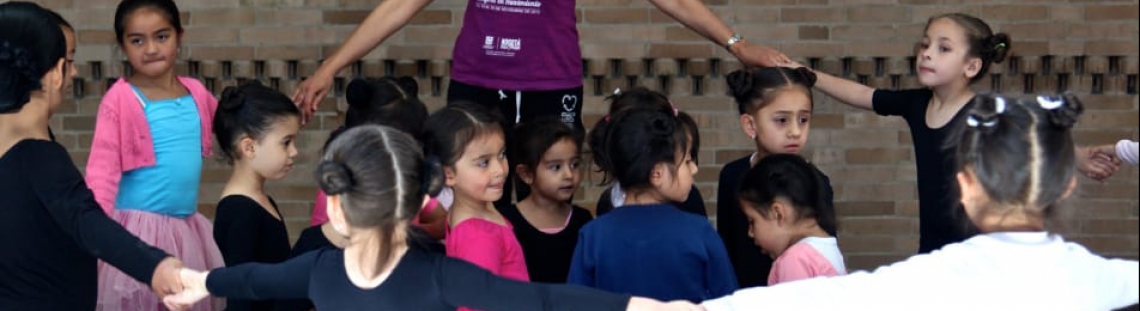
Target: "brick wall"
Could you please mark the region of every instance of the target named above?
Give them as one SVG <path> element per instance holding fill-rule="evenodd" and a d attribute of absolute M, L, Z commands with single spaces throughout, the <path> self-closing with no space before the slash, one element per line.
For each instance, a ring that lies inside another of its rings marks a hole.
<path fill-rule="evenodd" d="M 979 16 L 1014 38 L 1013 57 L 976 86 L 981 91 L 997 90 L 1009 94 L 1066 91 L 1080 93 L 1090 109 L 1076 131 L 1079 143 L 1104 144 L 1123 138 L 1137 139 L 1138 7 L 1137 1 L 801 0 L 711 0 L 706 2 L 724 19 L 753 43 L 769 44 L 829 72 L 884 88 L 916 87 L 908 56 L 928 16 L 958 10 Z M 620 86 L 643 85 L 667 92 L 682 109 L 694 113 L 702 126 L 701 168 L 696 181 L 713 214 L 720 165 L 749 153 L 748 141 L 740 131 L 733 102 L 725 94 L 724 73 L 740 67 L 728 54 L 668 18 L 644 0 L 578 0 L 578 11 L 582 50 L 585 58 L 586 122 L 593 125 L 605 108 L 601 96 Z M 179 73 L 201 77 L 215 92 L 246 79 L 259 79 L 287 93 L 344 39 L 378 1 L 367 0 L 180 0 L 186 30 Z M 841 225 L 840 239 L 851 268 L 868 268 L 902 258 L 917 248 L 917 193 L 909 133 L 899 118 L 883 118 L 849 108 L 817 93 L 814 126 L 806 154 L 833 179 Z M 112 79 L 124 73 L 124 57 L 115 45 L 111 28 L 116 0 L 42 0 L 43 4 L 58 10 L 78 28 L 80 75 L 73 100 L 63 106 L 51 124 L 80 167 L 85 164 L 100 95 Z M 443 104 L 451 47 L 460 26 L 466 0 L 438 0 L 413 19 L 411 24 L 342 75 L 343 80 L 358 75 L 408 74 L 419 78 L 423 98 L 433 110 Z M 1067 236 L 1104 255 L 1136 258 L 1140 252 L 1138 237 L 1137 170 L 1128 166 L 1105 184 L 1082 179 L 1078 197 L 1060 221 Z M 331 128 L 337 127 L 345 104 L 336 93 L 299 137 L 299 164 L 286 180 L 270 184 L 269 191 L 279 202 L 294 237 L 306 225 L 315 188 L 310 178 L 317 152 Z M 202 181 L 200 210 L 209 217 L 230 169 L 216 161 L 207 161 Z M 590 174 L 577 203 L 592 207 L 600 192 L 596 174 Z"/>

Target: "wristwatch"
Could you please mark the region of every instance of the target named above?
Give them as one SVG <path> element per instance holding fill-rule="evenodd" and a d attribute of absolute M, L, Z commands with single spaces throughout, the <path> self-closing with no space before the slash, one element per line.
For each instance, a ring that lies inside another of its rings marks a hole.
<path fill-rule="evenodd" d="M 730 50 L 732 46 L 742 41 L 744 41 L 744 39 L 740 34 L 736 33 L 734 33 L 734 35 L 728 39 L 726 45 L 725 43 L 725 48 Z"/>

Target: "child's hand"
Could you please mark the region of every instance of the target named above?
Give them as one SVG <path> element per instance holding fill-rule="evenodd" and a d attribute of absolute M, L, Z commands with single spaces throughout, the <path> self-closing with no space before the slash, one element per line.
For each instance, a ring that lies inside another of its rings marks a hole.
<path fill-rule="evenodd" d="M 1115 147 L 1112 145 L 1079 147 L 1078 146 L 1076 154 L 1077 166 L 1078 170 L 1089 178 L 1102 182 L 1109 177 L 1119 169 L 1120 161 L 1115 155 Z"/>
<path fill-rule="evenodd" d="M 209 296 L 209 292 L 206 288 L 206 280 L 209 272 L 201 272 L 190 269 L 182 268 L 179 273 L 183 286 L 183 290 L 176 294 L 164 297 L 163 301 L 167 308 L 174 310 L 184 310 L 188 309 L 195 303 Z"/>
<path fill-rule="evenodd" d="M 183 263 L 175 257 L 166 257 L 156 266 L 151 279 L 151 287 L 155 294 L 160 298 L 169 295 L 182 291 L 182 283 L 180 279 L 179 272 L 183 268 Z"/>

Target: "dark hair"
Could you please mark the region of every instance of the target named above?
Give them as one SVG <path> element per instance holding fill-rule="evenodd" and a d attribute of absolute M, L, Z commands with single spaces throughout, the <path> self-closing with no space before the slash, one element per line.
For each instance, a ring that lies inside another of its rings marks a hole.
<path fill-rule="evenodd" d="M 592 134 L 589 142 L 596 163 L 605 174 L 602 183 L 607 183 L 615 179 L 626 189 L 642 189 L 649 186 L 650 175 L 655 165 L 662 163 L 673 165 L 676 161 L 676 154 L 683 151 L 690 142 L 677 117 L 671 112 L 664 112 L 659 109 L 633 108 L 612 116 L 610 121 L 605 120 L 599 121 L 593 130 L 596 134 Z"/>
<path fill-rule="evenodd" d="M 58 13 L 52 10 L 45 9 L 52 19 L 54 19 L 57 24 L 61 26 L 65 27 L 74 31 L 75 29 L 69 22 Z"/>
<path fill-rule="evenodd" d="M 66 54 L 66 45 L 62 30 L 47 10 L 34 3 L 15 1 L 0 4 L 0 44 L 0 113 L 10 113 L 18 111 L 31 100 L 31 94 L 36 91 L 42 89 L 41 81 L 44 76 L 55 67 Z"/>
<path fill-rule="evenodd" d="M 389 127 L 377 125 L 364 125 L 349 129 L 334 141 L 325 152 L 316 172 L 316 178 L 321 189 L 329 195 L 340 195 L 346 220 L 351 226 L 359 228 L 376 228 L 386 239 L 382 239 L 377 264 L 377 273 L 390 262 L 392 255 L 392 238 L 398 225 L 410 221 L 421 208 L 424 195 L 437 195 L 443 184 L 442 170 L 438 166 L 424 161 L 418 142 L 406 133 Z"/>
<path fill-rule="evenodd" d="M 924 32 L 935 21 L 941 19 L 949 19 L 964 29 L 969 48 L 967 55 L 971 57 L 977 57 L 981 59 L 982 65 L 977 75 L 970 79 L 971 83 L 978 81 L 986 74 L 993 63 L 1000 63 L 1006 58 L 1012 46 L 1010 35 L 1003 33 L 995 34 L 989 25 L 979 18 L 963 13 L 948 13 L 931 17 L 924 28 Z"/>
<path fill-rule="evenodd" d="M 814 72 L 805 67 L 796 68 L 774 67 L 764 67 L 766 68 L 744 69 L 737 70 L 727 74 L 726 79 L 730 94 L 735 99 L 740 114 L 751 114 L 767 105 L 779 91 L 800 87 L 807 95 L 810 100 L 812 96 L 811 89 L 814 85 L 817 77 Z"/>
<path fill-rule="evenodd" d="M 794 154 L 773 154 L 764 157 L 742 177 L 737 193 L 740 200 L 751 204 L 757 212 L 766 217 L 770 215 L 772 205 L 778 197 L 789 201 L 797 215 L 797 220 L 811 218 L 826 232 L 833 233 L 837 231 L 836 213 L 832 202 L 827 199 L 826 192 L 828 187 L 825 180 L 817 168 L 802 157 Z"/>
<path fill-rule="evenodd" d="M 428 117 L 424 126 L 423 146 L 425 155 L 429 161 L 439 162 L 443 166 L 453 165 L 458 161 L 467 145 L 482 135 L 489 134 L 505 135 L 501 123 L 502 119 L 498 112 L 481 105 L 465 102 L 454 102 L 435 112 Z"/>
<path fill-rule="evenodd" d="M 329 143 L 346 130 L 359 125 L 368 124 L 386 125 L 409 134 L 418 140 L 422 137 L 424 123 L 428 115 L 427 107 L 418 97 L 418 84 L 413 78 L 405 76 L 399 77 L 367 78 L 357 78 L 350 82 L 346 89 L 345 97 L 348 105 L 343 126 L 332 131 L 324 146 L 326 150 Z"/>
<path fill-rule="evenodd" d="M 693 158 L 694 162 L 698 162 L 698 153 L 700 142 L 699 127 L 696 122 L 689 114 L 678 110 L 673 106 L 668 97 L 661 93 L 641 86 L 625 90 L 616 90 L 614 94 L 605 98 L 611 103 L 607 117 L 612 120 L 612 116 L 624 111 L 636 108 L 658 109 L 665 112 L 670 112 L 676 115 L 680 121 L 682 129 L 690 136 L 692 148 L 690 156 Z M 601 137 L 594 137 L 601 134 L 595 131 L 591 131 L 590 136 L 590 140 L 601 140 Z M 598 122 L 609 122 L 609 120 L 604 119 Z"/>
<path fill-rule="evenodd" d="M 1019 99 L 1005 98 L 995 95 L 977 95 L 965 123 L 959 127 L 960 133 L 957 142 L 957 159 L 958 171 L 973 173 L 988 196 L 990 205 L 998 208 L 983 210 L 988 213 L 1021 212 L 1047 219 L 1055 213 L 1055 203 L 1063 197 L 1074 174 L 1075 154 L 1072 137 L 1070 131 L 1083 111 L 1083 105 L 1074 95 L 1067 94 L 1060 98 L 1040 96 L 1035 99 Z"/>
<path fill-rule="evenodd" d="M 262 139 L 274 122 L 286 117 L 300 117 L 300 112 L 290 98 L 253 80 L 237 87 L 228 87 L 223 90 L 213 122 L 213 131 L 223 152 L 223 156 L 228 163 L 232 164 L 234 160 L 239 159 L 241 153 L 236 147 L 242 136 L 248 136 L 256 140 Z"/>
<path fill-rule="evenodd" d="M 583 136 L 580 131 L 554 117 L 545 117 L 519 124 L 513 132 L 516 138 L 513 158 L 516 162 L 512 164 L 527 166 L 533 172 L 541 160 L 543 154 L 556 143 L 563 140 L 569 140 L 573 142 L 580 152 L 582 148 Z"/>
<path fill-rule="evenodd" d="M 117 7 L 114 20 L 114 27 L 117 43 L 122 45 L 125 34 L 125 28 L 130 15 L 141 9 L 151 9 L 162 15 L 171 25 L 179 35 L 183 33 L 183 28 L 178 7 L 173 0 L 123 0 Z"/>

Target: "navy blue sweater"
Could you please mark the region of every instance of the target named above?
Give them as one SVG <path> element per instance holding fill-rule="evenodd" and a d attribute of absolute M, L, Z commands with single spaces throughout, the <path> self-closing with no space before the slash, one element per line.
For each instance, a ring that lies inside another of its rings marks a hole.
<path fill-rule="evenodd" d="M 648 297 L 666 301 L 681 299 L 696 302 L 731 294 L 738 286 L 723 243 L 707 219 L 684 212 L 669 204 L 654 205 L 632 205 L 617 209 L 589 223 L 580 231 L 578 244 L 572 261 L 568 283 L 589 286 L 612 292 Z"/>

